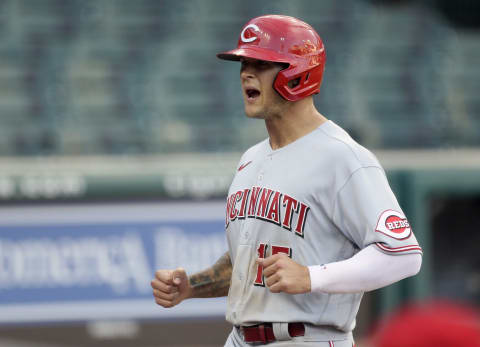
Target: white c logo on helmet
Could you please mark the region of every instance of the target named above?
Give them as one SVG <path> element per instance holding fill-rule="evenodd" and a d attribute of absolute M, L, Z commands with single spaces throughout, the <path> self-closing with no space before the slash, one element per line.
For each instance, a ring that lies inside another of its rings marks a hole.
<path fill-rule="evenodd" d="M 254 29 L 256 31 L 260 31 L 259 27 L 257 25 L 253 24 L 249 24 L 242 30 L 241 35 L 241 41 L 247 43 L 255 41 L 258 37 L 257 36 L 253 36 L 249 38 L 246 38 L 245 35 L 246 30 L 250 28 Z"/>

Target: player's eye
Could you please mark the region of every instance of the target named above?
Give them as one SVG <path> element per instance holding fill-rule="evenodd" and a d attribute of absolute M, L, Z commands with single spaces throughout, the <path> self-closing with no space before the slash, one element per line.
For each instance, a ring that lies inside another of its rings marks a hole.
<path fill-rule="evenodd" d="M 269 62 L 270 61 L 256 60 L 250 60 L 252 61 L 245 60 L 241 60 L 241 71 L 245 70 L 246 68 L 251 67 L 258 70 L 264 70 L 269 68 L 273 66 L 273 63 Z"/>
<path fill-rule="evenodd" d="M 261 69 L 265 69 L 270 67 L 271 65 L 271 63 L 267 61 L 260 60 L 259 59 L 256 63 L 257 68 Z"/>

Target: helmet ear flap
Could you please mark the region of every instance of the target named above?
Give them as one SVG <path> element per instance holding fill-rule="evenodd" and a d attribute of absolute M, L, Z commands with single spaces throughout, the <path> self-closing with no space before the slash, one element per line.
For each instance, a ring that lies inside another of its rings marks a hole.
<path fill-rule="evenodd" d="M 289 101 L 297 101 L 309 95 L 316 94 L 319 92 L 323 75 L 323 71 L 322 67 L 318 66 L 308 70 L 295 73 L 297 69 L 292 66 L 287 69 L 279 71 L 274 82 L 274 89 L 284 98 Z"/>

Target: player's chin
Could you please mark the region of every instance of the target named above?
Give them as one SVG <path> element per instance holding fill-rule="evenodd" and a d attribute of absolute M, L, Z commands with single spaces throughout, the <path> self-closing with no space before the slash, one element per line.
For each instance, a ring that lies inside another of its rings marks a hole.
<path fill-rule="evenodd" d="M 257 107 L 255 107 L 251 105 L 246 104 L 245 107 L 245 113 L 248 118 L 264 119 L 263 118 L 263 112 Z"/>

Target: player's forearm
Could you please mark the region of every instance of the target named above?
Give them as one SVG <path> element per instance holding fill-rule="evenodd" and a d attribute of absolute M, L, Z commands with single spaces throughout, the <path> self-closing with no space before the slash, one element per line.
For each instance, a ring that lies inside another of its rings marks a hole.
<path fill-rule="evenodd" d="M 363 292 L 377 289 L 414 275 L 420 270 L 421 262 L 421 254 L 387 255 L 377 250 L 374 245 L 371 245 L 361 251 L 351 258 L 346 260 L 319 266 L 309 267 L 311 282 L 311 292 L 340 293 L 348 293 Z"/>
<path fill-rule="evenodd" d="M 227 251 L 213 266 L 201 272 L 194 274 L 189 277 L 190 286 L 191 290 L 190 294 L 190 298 L 205 298 L 226 296 L 229 290 L 232 271 L 232 262 Z"/>

